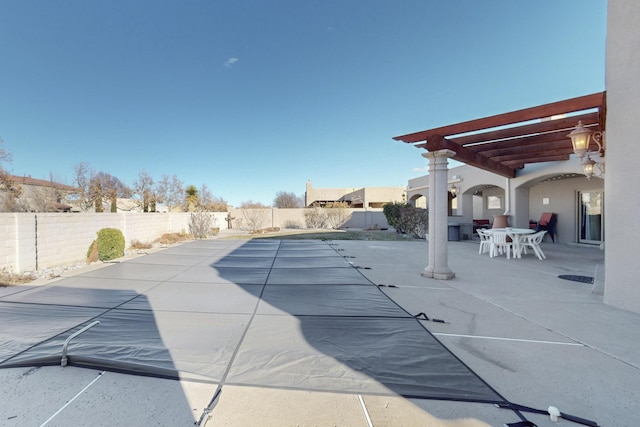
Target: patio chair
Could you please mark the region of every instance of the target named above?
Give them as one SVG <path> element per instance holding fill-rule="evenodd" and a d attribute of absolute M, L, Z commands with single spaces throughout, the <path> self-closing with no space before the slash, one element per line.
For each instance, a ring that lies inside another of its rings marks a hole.
<path fill-rule="evenodd" d="M 540 231 L 545 230 L 552 240 L 552 242 L 555 242 L 555 229 L 557 221 L 557 214 L 553 213 L 543 213 L 540 218 L 535 229 L 536 232 Z"/>
<path fill-rule="evenodd" d="M 493 257 L 506 251 L 506 258 L 509 259 L 514 247 L 513 243 L 508 237 L 507 232 L 492 232 L 490 235 L 490 240 L 491 244 L 490 249 L 490 257 Z"/>
<path fill-rule="evenodd" d="M 476 231 L 480 239 L 479 255 L 490 251 L 491 247 L 490 234 L 484 229 L 477 229 Z"/>
<path fill-rule="evenodd" d="M 520 250 L 527 254 L 527 248 L 531 248 L 539 259 L 547 259 L 540 247 L 540 243 L 543 241 L 544 235 L 548 232 L 543 230 L 533 234 L 525 235 L 521 236 L 520 241 Z"/>

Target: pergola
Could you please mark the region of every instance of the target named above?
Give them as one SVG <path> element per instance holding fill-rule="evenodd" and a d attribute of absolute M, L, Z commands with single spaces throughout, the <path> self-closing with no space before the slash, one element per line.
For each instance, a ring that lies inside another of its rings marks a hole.
<path fill-rule="evenodd" d="M 445 126 L 399 136 L 392 138 L 426 150 L 423 156 L 429 159 L 429 264 L 422 275 L 439 279 L 448 279 L 456 276 L 447 266 L 447 215 L 448 211 L 447 162 L 448 158 L 512 179 L 526 164 L 568 160 L 573 153 L 571 141 L 567 136 L 580 120 L 590 131 L 601 132 L 605 131 L 606 111 L 606 91 L 593 94 Z M 592 140 L 589 150 L 598 151 L 597 144 Z"/>

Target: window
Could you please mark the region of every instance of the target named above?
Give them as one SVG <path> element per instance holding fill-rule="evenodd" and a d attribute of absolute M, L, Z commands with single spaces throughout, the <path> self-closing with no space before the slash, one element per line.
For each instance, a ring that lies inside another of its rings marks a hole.
<path fill-rule="evenodd" d="M 501 196 L 495 195 L 497 196 L 487 196 L 487 209 L 502 209 L 503 207 L 502 203 L 503 197 Z"/>

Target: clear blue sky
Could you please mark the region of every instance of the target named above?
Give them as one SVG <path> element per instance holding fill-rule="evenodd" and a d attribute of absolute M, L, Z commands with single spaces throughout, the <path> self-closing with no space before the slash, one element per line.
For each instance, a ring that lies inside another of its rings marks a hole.
<path fill-rule="evenodd" d="M 303 194 L 308 179 L 317 187 L 405 186 L 408 179 L 423 175 L 426 163 L 418 149 L 391 139 L 395 136 L 604 90 L 606 0 L 207 0 L 95 0 L 0 0 L 0 137 L 14 161 L 3 167 L 13 174 L 72 183 L 74 166 L 82 161 L 131 185 L 142 169 L 158 181 L 163 174 L 176 175 L 186 184 L 207 185 L 213 194 L 235 205 L 247 200 L 271 204 L 278 190 Z"/>

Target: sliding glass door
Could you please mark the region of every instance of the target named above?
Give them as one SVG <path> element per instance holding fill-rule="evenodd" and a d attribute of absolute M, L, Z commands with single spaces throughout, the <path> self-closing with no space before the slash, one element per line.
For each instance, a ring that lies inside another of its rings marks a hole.
<path fill-rule="evenodd" d="M 579 223 L 579 243 L 598 244 L 604 242 L 604 201 L 603 192 L 579 192 L 579 210 L 580 214 Z"/>

